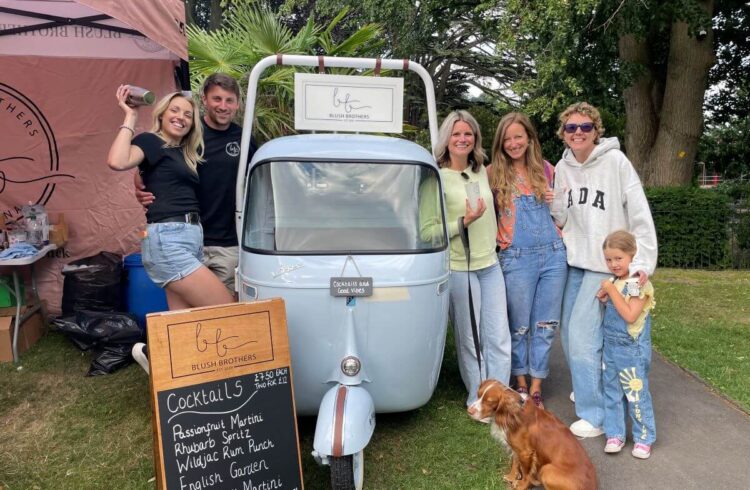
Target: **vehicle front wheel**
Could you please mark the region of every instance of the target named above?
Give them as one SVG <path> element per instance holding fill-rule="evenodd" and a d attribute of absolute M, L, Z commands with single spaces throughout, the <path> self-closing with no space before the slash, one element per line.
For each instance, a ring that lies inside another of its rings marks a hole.
<path fill-rule="evenodd" d="M 363 450 L 353 455 L 338 457 L 330 457 L 331 479 L 331 486 L 333 490 L 362 490 L 364 477 L 364 459 Z"/>

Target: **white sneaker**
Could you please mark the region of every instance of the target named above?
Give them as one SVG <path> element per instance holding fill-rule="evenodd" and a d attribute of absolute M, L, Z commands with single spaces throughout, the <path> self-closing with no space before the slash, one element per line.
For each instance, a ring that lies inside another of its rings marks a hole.
<path fill-rule="evenodd" d="M 571 423 L 570 429 L 572 433 L 578 437 L 583 438 L 595 437 L 599 436 L 603 434 L 602 428 L 595 427 L 587 421 L 583 419 L 580 419 L 572 424 Z"/>
<path fill-rule="evenodd" d="M 145 352 L 146 344 L 144 343 L 136 343 L 133 347 L 131 352 L 132 356 L 137 363 L 142 367 L 147 374 L 149 374 L 149 363 L 148 358 Z"/>
<path fill-rule="evenodd" d="M 573 391 L 571 391 L 569 398 L 571 402 L 575 403 L 575 395 Z"/>

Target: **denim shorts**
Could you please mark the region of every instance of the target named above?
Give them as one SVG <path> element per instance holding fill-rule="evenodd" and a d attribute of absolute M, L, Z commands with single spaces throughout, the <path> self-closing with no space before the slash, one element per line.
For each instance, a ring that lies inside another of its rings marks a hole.
<path fill-rule="evenodd" d="M 147 224 L 146 235 L 141 244 L 142 259 L 144 268 L 151 280 L 159 286 L 163 288 L 171 282 L 184 278 L 197 270 L 202 264 L 203 233 L 201 225 L 173 222 Z"/>

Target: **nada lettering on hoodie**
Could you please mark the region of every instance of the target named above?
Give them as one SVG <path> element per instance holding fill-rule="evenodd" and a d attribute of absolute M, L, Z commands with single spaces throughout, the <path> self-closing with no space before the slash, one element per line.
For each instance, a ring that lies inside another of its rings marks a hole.
<path fill-rule="evenodd" d="M 599 209 L 605 212 L 604 200 L 605 192 L 600 190 L 595 190 L 595 196 L 591 205 L 591 206 Z M 585 187 L 578 188 L 577 196 L 578 198 L 576 204 L 581 205 L 586 205 L 588 201 L 589 189 Z M 568 200 L 567 207 L 569 208 L 574 205 L 574 201 L 573 197 L 574 193 L 574 189 L 568 190 Z"/>

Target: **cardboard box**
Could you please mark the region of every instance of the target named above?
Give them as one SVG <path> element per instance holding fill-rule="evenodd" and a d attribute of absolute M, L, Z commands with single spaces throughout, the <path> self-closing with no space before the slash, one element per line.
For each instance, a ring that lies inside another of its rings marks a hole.
<path fill-rule="evenodd" d="M 19 330 L 18 349 L 19 356 L 25 352 L 39 340 L 47 332 L 47 325 L 45 320 L 46 308 L 43 302 L 42 307 L 34 313 L 22 323 Z M 13 362 L 12 347 L 12 337 L 15 320 L 16 307 L 9 308 L 0 308 L 0 362 Z M 20 309 L 22 314 L 28 309 L 28 305 Z"/>

